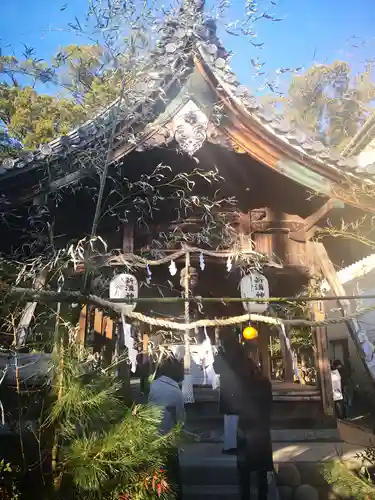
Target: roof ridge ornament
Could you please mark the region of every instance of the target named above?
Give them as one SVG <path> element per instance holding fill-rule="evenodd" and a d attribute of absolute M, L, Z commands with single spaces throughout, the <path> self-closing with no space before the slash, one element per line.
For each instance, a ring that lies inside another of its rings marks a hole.
<path fill-rule="evenodd" d="M 182 5 L 182 10 L 195 10 L 201 12 L 204 10 L 205 4 L 205 0 L 183 0 Z"/>
<path fill-rule="evenodd" d="M 193 156 L 203 145 L 207 138 L 207 130 L 209 122 L 208 118 L 192 100 L 189 100 L 177 114 L 173 120 L 174 139 L 178 144 L 181 151 Z"/>

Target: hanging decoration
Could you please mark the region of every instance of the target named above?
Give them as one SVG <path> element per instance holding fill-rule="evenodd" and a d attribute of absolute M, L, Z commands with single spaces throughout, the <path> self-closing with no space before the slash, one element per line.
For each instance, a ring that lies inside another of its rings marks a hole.
<path fill-rule="evenodd" d="M 150 282 L 152 277 L 152 273 L 149 265 L 147 263 L 146 268 L 147 276 L 146 281 L 148 285 Z"/>
<path fill-rule="evenodd" d="M 130 302 L 124 305 L 124 311 L 125 315 L 129 313 L 133 312 L 136 306 L 136 302 L 132 302 L 133 300 L 138 298 L 138 290 L 139 290 L 137 278 L 130 274 L 119 274 L 112 279 L 109 286 L 109 295 L 110 299 L 124 299 Z"/>
<path fill-rule="evenodd" d="M 253 340 L 257 338 L 258 336 L 258 331 L 255 327 L 251 326 L 246 326 L 248 327 L 245 327 L 242 333 L 243 338 L 247 340 Z"/>
<path fill-rule="evenodd" d="M 205 267 L 204 255 L 201 251 L 199 258 L 199 262 L 201 271 L 204 271 Z"/>
<path fill-rule="evenodd" d="M 292 349 L 290 339 L 286 333 L 286 329 L 284 323 L 279 326 L 282 336 L 284 337 L 284 341 L 287 349 L 288 349 L 289 355 L 292 361 L 292 366 L 293 372 L 295 379 L 301 382 L 301 378 L 298 366 L 297 353 Z"/>
<path fill-rule="evenodd" d="M 126 319 L 124 315 L 122 315 L 122 322 L 124 341 L 124 345 L 127 349 L 129 361 L 131 368 L 132 373 L 135 373 L 137 366 L 137 358 L 138 352 L 134 346 L 134 340 L 131 334 L 131 324 L 126 323 Z"/>
<path fill-rule="evenodd" d="M 249 273 L 242 278 L 240 282 L 241 298 L 269 298 L 269 284 L 267 278 L 262 274 L 255 270 Z M 267 310 L 268 306 L 268 302 L 243 302 L 243 306 L 245 310 L 249 313 L 263 313 Z"/>
<path fill-rule="evenodd" d="M 217 389 L 219 384 L 217 374 L 216 374 L 213 366 L 214 364 L 214 357 L 217 353 L 217 349 L 213 347 L 209 336 L 208 336 L 206 327 L 204 327 L 204 332 L 205 338 L 201 346 L 203 353 L 201 363 L 203 369 L 204 377 L 204 385 L 211 385 L 213 390 Z"/>
<path fill-rule="evenodd" d="M 174 260 L 171 260 L 171 262 L 169 266 L 169 271 L 171 275 L 171 276 L 175 276 L 177 272 L 177 268 Z"/>
<path fill-rule="evenodd" d="M 232 269 L 232 257 L 230 256 L 228 256 L 226 264 L 227 271 L 230 272 Z"/>

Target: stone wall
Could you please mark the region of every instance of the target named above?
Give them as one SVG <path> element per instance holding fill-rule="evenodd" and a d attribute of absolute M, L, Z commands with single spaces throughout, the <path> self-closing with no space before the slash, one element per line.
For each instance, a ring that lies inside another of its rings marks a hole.
<path fill-rule="evenodd" d="M 276 465 L 276 480 L 280 496 L 280 500 L 335 500 L 341 498 L 335 494 L 331 485 L 328 485 L 324 475 L 323 467 L 322 463 L 316 462 L 300 462 L 298 463 L 285 463 Z"/>

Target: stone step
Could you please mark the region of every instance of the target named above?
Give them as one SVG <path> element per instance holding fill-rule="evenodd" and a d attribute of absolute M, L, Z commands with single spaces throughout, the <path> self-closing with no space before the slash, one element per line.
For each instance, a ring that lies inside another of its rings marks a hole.
<path fill-rule="evenodd" d="M 322 442 L 339 442 L 341 441 L 339 433 L 337 428 L 321 429 L 271 429 L 271 438 L 274 443 L 287 442 Z"/>
<path fill-rule="evenodd" d="M 219 488 L 233 487 L 238 485 L 239 478 L 235 459 L 231 462 L 226 462 L 226 465 L 220 466 L 217 465 L 213 466 L 181 466 L 181 480 L 184 487 L 196 487 L 215 486 Z M 275 463 L 276 470 L 281 467 L 288 467 L 293 466 L 297 467 L 297 474 L 294 469 L 291 473 L 287 471 L 287 475 L 291 476 L 295 486 L 302 484 L 310 484 L 315 487 L 322 488 L 327 485 L 321 468 L 323 462 L 306 462 L 284 463 Z M 299 476 L 296 481 L 295 475 Z M 282 481 L 280 482 L 285 486 Z"/>
<path fill-rule="evenodd" d="M 292 421 L 313 422 L 313 424 L 310 423 L 310 427 L 316 427 L 317 425 L 330 426 L 335 425 L 335 420 L 331 418 L 328 418 L 323 415 L 318 415 L 312 414 L 307 411 L 303 414 L 294 413 L 290 411 L 279 412 L 276 408 L 271 417 L 272 422 Z M 223 419 L 223 414 L 220 413 L 218 405 L 212 403 L 196 404 L 185 405 L 187 419 L 191 421 L 205 421 L 203 420 L 219 421 Z"/>
<path fill-rule="evenodd" d="M 363 447 L 340 442 L 302 442 L 298 443 L 294 442 L 273 443 L 273 458 L 275 464 L 292 463 L 309 463 L 326 462 L 339 457 L 343 460 L 355 461 L 358 453 L 363 452 Z M 222 484 L 221 477 L 221 472 L 225 469 L 236 470 L 236 456 L 223 454 L 221 443 L 185 443 L 180 449 L 180 464 L 183 472 L 192 469 L 203 470 L 214 469 L 220 470 L 220 474 L 216 474 L 216 480 L 212 484 L 219 480 Z M 211 483 L 207 480 L 206 485 Z"/>
<path fill-rule="evenodd" d="M 270 488 L 269 500 L 275 500 L 276 482 L 281 499 L 305 500 L 309 498 L 324 500 L 335 498 L 323 475 L 325 462 L 340 457 L 344 461 L 348 460 L 355 467 L 361 467 L 361 462 L 355 456 L 364 449 L 357 446 L 352 446 L 345 443 L 277 443 L 273 443 L 276 476 Z M 211 500 L 223 498 L 234 500 L 239 499 L 238 476 L 235 456 L 221 455 L 221 446 L 210 444 L 195 443 L 184 446 L 180 453 L 180 465 L 184 500 Z"/>
<path fill-rule="evenodd" d="M 272 392 L 274 401 L 289 401 L 293 402 L 302 400 L 309 401 L 321 401 L 320 391 L 315 386 L 302 386 L 294 384 L 274 383 Z M 220 392 L 218 388 L 214 390 L 209 386 L 194 386 L 194 394 L 196 402 L 202 401 L 206 402 L 213 401 L 219 401 L 219 396 Z"/>
<path fill-rule="evenodd" d="M 227 500 L 240 500 L 240 494 L 238 484 L 234 485 L 220 485 L 222 486 L 208 485 L 183 486 L 183 500 L 204 500 L 215 500 L 221 498 Z"/>
<path fill-rule="evenodd" d="M 236 483 L 218 486 L 218 485 L 209 484 L 201 485 L 183 485 L 183 498 L 184 500 L 192 498 L 196 499 L 203 499 L 205 500 L 217 498 L 223 498 L 232 500 L 239 500 L 240 496 L 240 491 L 238 481 Z M 276 485 L 275 476 L 269 477 L 269 489 L 268 500 L 279 500 L 279 495 L 278 488 Z M 252 497 L 255 498 L 257 491 L 255 487 L 251 489 Z"/>
<path fill-rule="evenodd" d="M 325 416 L 320 401 L 300 401 L 295 403 L 288 401 L 278 401 L 273 404 L 271 419 L 275 426 L 284 428 L 287 427 L 301 428 L 312 427 L 333 427 L 337 424 L 333 418 Z M 209 401 L 200 399 L 196 399 L 195 403 L 185 405 L 188 421 L 193 422 L 207 420 L 218 421 L 223 418 L 219 410 L 219 404 L 217 400 L 213 399 Z M 283 422 L 291 422 L 290 426 L 289 424 L 279 425 Z"/>
<path fill-rule="evenodd" d="M 183 487 L 183 500 L 214 500 L 218 499 L 233 500 L 240 500 L 240 491 L 238 485 L 217 486 L 211 485 L 189 486 Z M 278 486 L 276 495 L 274 490 L 269 491 L 267 500 L 306 500 L 312 498 L 319 500 L 331 500 L 338 497 L 331 491 L 329 486 L 315 488 L 309 485 L 305 485 L 296 489 L 284 486 Z M 256 491 L 253 490 L 251 498 L 253 499 L 257 498 Z M 317 493 L 312 492 L 311 490 L 315 490 Z M 306 492 L 306 487 L 308 488 L 308 492 Z"/>
<path fill-rule="evenodd" d="M 219 488 L 221 487 L 234 486 L 238 484 L 238 474 L 235 460 L 231 462 L 227 462 L 224 466 L 196 466 L 192 465 L 188 466 L 181 464 L 181 468 L 180 471 L 182 484 L 185 486 L 190 486 L 203 487 L 209 485 L 213 485 Z"/>
<path fill-rule="evenodd" d="M 340 434 L 337 428 L 320 429 L 318 428 L 306 428 L 302 429 L 298 428 L 280 428 L 271 430 L 271 436 L 272 442 L 277 443 L 292 442 L 296 443 L 303 442 L 341 442 Z M 223 443 L 223 422 L 218 425 L 212 425 L 212 423 L 205 425 L 201 421 L 195 426 L 187 421 L 186 430 L 191 433 L 198 436 L 201 443 Z"/>

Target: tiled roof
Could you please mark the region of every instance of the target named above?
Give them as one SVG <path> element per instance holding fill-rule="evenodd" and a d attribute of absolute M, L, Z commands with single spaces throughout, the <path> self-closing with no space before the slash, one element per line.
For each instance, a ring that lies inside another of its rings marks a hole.
<path fill-rule="evenodd" d="M 357 157 L 348 158 L 331 152 L 325 145 L 306 136 L 303 132 L 293 129 L 285 119 L 259 103 L 249 90 L 238 82 L 228 63 L 228 54 L 216 35 L 216 26 L 214 21 L 205 19 L 200 6 L 196 6 L 190 2 L 175 16 L 169 16 L 162 30 L 162 37 L 147 65 L 147 70 L 142 75 L 142 81 L 136 84 L 133 92 L 127 96 L 127 103 L 121 108 L 121 119 L 124 125 L 121 130 L 121 134 L 126 136 L 125 142 L 134 143 L 141 139 L 145 126 L 157 119 L 160 107 L 156 106 L 157 95 L 159 99 L 168 100 L 167 86 L 171 87 L 171 79 L 181 84 L 192 71 L 192 56 L 198 53 L 228 95 L 237 103 L 241 105 L 247 116 L 266 132 L 286 147 L 292 148 L 300 157 L 319 165 L 328 173 L 350 176 L 372 184 L 375 180 L 371 172 L 372 165 L 360 165 Z M 84 148 L 99 136 L 106 134 L 115 117 L 118 108 L 116 100 L 103 112 L 68 134 L 41 146 L 38 151 L 26 153 L 16 160 L 7 159 L 0 166 L 0 174 L 5 174 L 13 169 L 21 169 L 53 161 L 63 154 Z"/>
<path fill-rule="evenodd" d="M 375 138 L 375 113 L 373 113 L 364 124 L 356 134 L 345 148 L 341 154 L 346 157 L 353 156 L 359 156 Z"/>
<path fill-rule="evenodd" d="M 126 91 L 126 98 L 119 106 L 119 98 L 96 116 L 67 134 L 39 147 L 37 151 L 23 151 L 17 159 L 6 158 L 0 165 L 0 174 L 4 175 L 8 174 L 12 175 L 19 170 L 32 168 L 45 163 L 50 163 L 67 154 L 84 148 L 99 138 L 108 136 L 113 127 L 113 120 L 117 120 L 123 138 L 126 134 L 126 140 L 129 144 L 135 142 L 146 126 L 157 118 L 160 112 L 161 102 L 167 104 L 169 100 L 168 91 L 175 83 L 182 86 L 188 75 L 193 70 L 192 57 L 192 48 L 198 29 L 204 25 L 203 14 L 194 4 L 189 3 L 175 15 L 169 15 L 160 31 L 161 37 L 155 49 L 143 67 L 140 80 L 136 82 L 134 86 Z"/>
<path fill-rule="evenodd" d="M 341 284 L 345 284 L 357 279 L 364 277 L 375 269 L 375 255 L 374 253 L 338 271 L 337 275 Z M 322 284 L 322 290 L 327 291 L 331 288 L 325 280 Z"/>
<path fill-rule="evenodd" d="M 371 183 L 375 182 L 375 178 L 371 172 L 371 167 L 375 167 L 373 163 L 365 166 L 360 164 L 358 156 L 348 158 L 332 151 L 319 141 L 311 139 L 299 130 L 293 128 L 289 122 L 281 115 L 277 115 L 273 110 L 266 106 L 261 105 L 250 91 L 237 80 L 236 76 L 231 70 L 226 59 L 219 55 L 217 49 L 212 43 L 200 42 L 200 53 L 213 74 L 231 99 L 241 105 L 246 112 L 249 118 L 257 122 L 259 126 L 274 136 L 274 138 L 297 151 L 300 155 L 333 171 L 348 176 L 358 177 Z"/>

